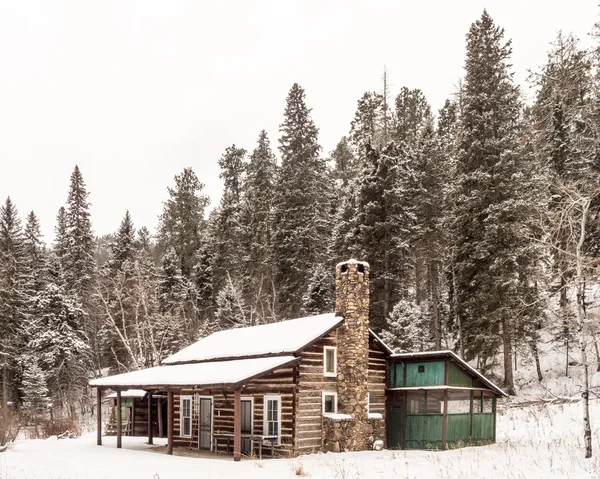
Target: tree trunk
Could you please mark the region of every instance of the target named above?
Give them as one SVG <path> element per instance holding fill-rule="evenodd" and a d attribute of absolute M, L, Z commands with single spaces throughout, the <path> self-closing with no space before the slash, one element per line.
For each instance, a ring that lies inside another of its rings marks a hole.
<path fill-rule="evenodd" d="M 3 368 L 3 386 L 2 405 L 4 409 L 6 409 L 8 405 L 8 368 L 6 363 L 4 363 Z"/>
<path fill-rule="evenodd" d="M 596 371 L 600 373 L 600 350 L 598 345 L 597 334 L 592 334 L 592 340 L 594 345 L 596 356 Z"/>
<path fill-rule="evenodd" d="M 583 248 L 586 235 L 586 224 L 590 201 L 586 197 L 582 202 L 582 214 L 580 228 L 580 236 L 577 244 L 576 257 L 577 300 L 578 306 L 577 310 L 578 328 L 578 333 L 581 352 L 581 360 L 583 368 L 583 390 L 582 394 L 583 400 L 583 421 L 585 452 L 585 458 L 592 458 L 592 443 L 590 419 L 589 408 L 589 385 L 588 368 L 586 352 L 586 345 L 584 328 L 587 317 L 585 302 L 585 281 L 583 269 Z"/>
<path fill-rule="evenodd" d="M 539 357 L 539 352 L 536 341 L 532 340 L 530 344 L 531 349 L 533 354 L 536 366 L 537 375 L 539 383 L 540 382 L 542 382 L 543 378 L 541 368 Z"/>
<path fill-rule="evenodd" d="M 512 347 L 509 327 L 508 326 L 508 320 L 503 316 L 501 321 L 502 329 L 503 350 L 504 358 L 504 385 L 507 393 L 511 395 L 515 395 L 513 372 L 512 365 Z"/>
<path fill-rule="evenodd" d="M 439 309 L 438 277 L 437 272 L 437 266 L 434 260 L 432 261 L 429 268 L 430 272 L 430 278 L 431 298 L 433 311 L 433 321 L 434 337 L 435 349 L 441 350 L 441 331 Z"/>

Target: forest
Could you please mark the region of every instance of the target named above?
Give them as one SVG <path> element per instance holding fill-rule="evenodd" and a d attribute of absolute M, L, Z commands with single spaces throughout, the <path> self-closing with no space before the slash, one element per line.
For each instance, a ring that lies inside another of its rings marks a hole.
<path fill-rule="evenodd" d="M 219 161 L 223 191 L 219 205 L 211 205 L 193 165 L 166 182 L 165 203 L 155 232 L 136 223 L 123 204 L 123 218 L 113 234 L 95 237 L 84 173 L 75 165 L 64 205 L 57 213 L 52 243 L 45 244 L 35 212 L 22 214 L 8 196 L 0 208 L 0 367 L 3 407 L 12 402 L 29 414 L 80 415 L 90 411 L 92 401 L 87 382 L 94 377 L 158 365 L 164 357 L 217 330 L 267 323 L 334 310 L 334 264 L 352 257 L 371 263 L 371 327 L 399 351 L 453 350 L 515 394 L 513 366 L 521 355 L 538 362 L 538 380 L 543 378 L 538 356 L 539 330 L 550 329 L 557 347 L 565 353 L 565 372 L 568 376 L 572 351 L 590 355 L 590 365 L 600 367 L 598 318 L 589 306 L 597 282 L 600 253 L 600 44 L 585 50 L 576 37 L 561 33 L 550 43 L 546 65 L 533 65 L 529 80 L 536 96 L 529 102 L 513 78 L 510 41 L 486 11 L 467 32 L 464 75 L 455 93 L 436 114 L 421 89 L 404 87 L 393 94 L 384 72 L 382 84 L 360 96 L 348 132 L 331 152 L 323 153 L 305 90 L 296 83 L 289 90 L 276 144 L 261 130 L 255 145 L 226 147 Z M 592 36 L 600 31 L 591 25 Z"/>

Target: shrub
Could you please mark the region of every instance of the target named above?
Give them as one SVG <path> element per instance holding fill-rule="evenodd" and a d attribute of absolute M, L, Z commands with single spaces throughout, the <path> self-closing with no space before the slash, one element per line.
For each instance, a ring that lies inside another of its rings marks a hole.
<path fill-rule="evenodd" d="M 81 429 L 79 424 L 75 418 L 66 418 L 64 419 L 60 419 L 48 420 L 41 423 L 42 436 L 45 438 L 52 436 L 56 436 L 59 438 L 70 438 L 79 437 L 81 434 Z"/>
<path fill-rule="evenodd" d="M 19 432 L 21 425 L 20 419 L 16 411 L 12 407 L 4 408 L 0 408 L 0 451 L 4 450 L 9 443 L 15 440 Z"/>

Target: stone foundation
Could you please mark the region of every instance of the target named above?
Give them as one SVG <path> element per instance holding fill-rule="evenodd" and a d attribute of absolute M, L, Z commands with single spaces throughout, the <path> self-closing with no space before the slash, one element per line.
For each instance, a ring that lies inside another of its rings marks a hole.
<path fill-rule="evenodd" d="M 338 452 L 353 451 L 368 449 L 373 449 L 373 443 L 378 440 L 383 441 L 386 447 L 385 419 L 367 419 L 358 423 L 355 419 L 349 418 L 341 419 L 324 416 L 322 427 L 323 444 L 322 451 Z M 355 434 L 360 430 L 363 434 Z"/>

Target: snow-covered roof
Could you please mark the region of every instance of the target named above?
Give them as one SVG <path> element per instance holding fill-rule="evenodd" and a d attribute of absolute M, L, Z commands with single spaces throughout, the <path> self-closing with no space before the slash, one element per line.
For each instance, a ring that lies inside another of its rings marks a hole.
<path fill-rule="evenodd" d="M 121 392 L 121 397 L 124 398 L 142 398 L 146 395 L 146 391 L 145 390 L 135 389 L 129 389 Z M 116 392 L 110 393 L 112 394 L 107 395 L 107 398 L 116 398 L 117 396 Z"/>
<path fill-rule="evenodd" d="M 507 397 L 508 395 L 501 389 L 461 358 L 452 351 L 448 350 L 444 350 L 440 351 L 417 352 L 403 353 L 396 353 L 391 355 L 390 358 L 405 359 L 425 359 L 449 357 L 458 363 L 462 367 L 501 396 Z"/>
<path fill-rule="evenodd" d="M 343 317 L 336 316 L 334 312 L 245 328 L 230 329 L 214 333 L 204 338 L 163 360 L 162 364 L 173 364 L 195 362 L 244 357 L 255 357 L 260 356 L 294 354 L 333 329 L 343 321 Z"/>
<path fill-rule="evenodd" d="M 290 356 L 279 356 L 226 361 L 208 362 L 162 366 L 145 369 L 92 380 L 89 384 L 94 387 L 102 387 L 119 388 L 123 387 L 144 388 L 175 386 L 203 386 L 236 385 L 288 364 L 295 362 L 297 358 Z"/>
<path fill-rule="evenodd" d="M 380 344 L 387 353 L 391 355 L 394 354 L 394 353 L 393 349 L 386 344 L 373 330 L 369 329 L 370 334 L 374 337 L 375 341 Z"/>

